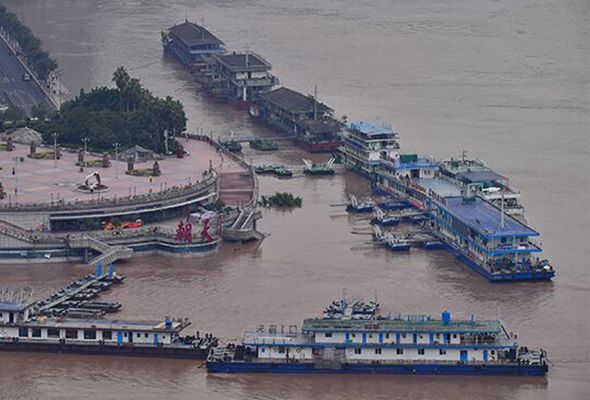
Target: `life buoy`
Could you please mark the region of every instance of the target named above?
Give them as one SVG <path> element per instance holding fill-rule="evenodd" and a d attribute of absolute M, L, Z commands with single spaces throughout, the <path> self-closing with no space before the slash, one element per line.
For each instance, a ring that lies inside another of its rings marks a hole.
<path fill-rule="evenodd" d="M 272 351 L 274 352 L 278 352 L 278 347 L 273 347 Z"/>
<path fill-rule="evenodd" d="M 299 348 L 296 348 L 296 352 L 299 353 L 302 351 L 301 347 L 297 347 Z"/>

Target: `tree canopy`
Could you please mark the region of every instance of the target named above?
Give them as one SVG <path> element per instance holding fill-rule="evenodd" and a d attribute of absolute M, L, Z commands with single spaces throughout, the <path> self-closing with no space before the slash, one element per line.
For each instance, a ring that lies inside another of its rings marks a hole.
<path fill-rule="evenodd" d="M 13 39 L 17 41 L 21 49 L 29 67 L 33 69 L 39 79 L 47 80 L 51 72 L 57 69 L 58 65 L 56 61 L 50 57 L 49 53 L 41 48 L 41 43 L 39 39 L 35 37 L 30 29 L 21 22 L 15 14 L 7 12 L 6 8 L 0 4 L 0 25 Z"/>
<path fill-rule="evenodd" d="M 99 151 L 112 150 L 114 142 L 120 143 L 122 147 L 140 145 L 163 154 L 166 149 L 164 131 L 168 132 L 169 148 L 175 148 L 174 137 L 186 130 L 186 118 L 182 104 L 168 96 L 163 99 L 155 96 L 142 86 L 139 79 L 130 77 L 124 67 L 119 67 L 112 76 L 117 88 L 97 87 L 88 92 L 82 90 L 74 100 L 64 103 L 53 120 L 40 124 L 37 129 L 42 133 L 45 141 L 52 142 L 52 133 L 58 133 L 58 142 L 75 147 L 81 146 L 83 138 L 88 138 L 88 148 Z"/>

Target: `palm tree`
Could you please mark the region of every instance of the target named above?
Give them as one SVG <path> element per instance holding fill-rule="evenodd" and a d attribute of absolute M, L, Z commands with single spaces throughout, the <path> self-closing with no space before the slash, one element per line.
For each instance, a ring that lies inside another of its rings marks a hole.
<path fill-rule="evenodd" d="M 119 91 L 119 109 L 122 110 L 124 105 L 122 104 L 124 91 L 126 92 L 127 87 L 131 78 L 124 67 L 120 66 L 116 70 L 113 75 L 113 79 L 112 79 L 115 83 Z"/>

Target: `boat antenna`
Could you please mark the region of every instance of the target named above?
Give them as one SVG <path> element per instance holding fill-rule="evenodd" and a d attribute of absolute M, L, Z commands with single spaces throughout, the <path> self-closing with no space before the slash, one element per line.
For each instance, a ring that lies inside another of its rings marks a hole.
<path fill-rule="evenodd" d="M 504 229 L 505 228 L 505 224 L 504 205 L 504 200 L 505 188 L 502 188 L 501 203 L 501 210 L 500 208 L 501 214 L 500 229 Z"/>
<path fill-rule="evenodd" d="M 317 120 L 317 85 L 315 85 L 314 88 L 314 120 Z"/>
<path fill-rule="evenodd" d="M 463 163 L 464 163 L 467 155 L 467 150 L 463 150 L 461 153 L 461 158 Z"/>
<path fill-rule="evenodd" d="M 249 55 L 248 44 L 246 44 L 245 47 L 245 63 L 246 69 L 249 65 L 249 61 L 248 56 Z"/>
<path fill-rule="evenodd" d="M 344 287 L 342 291 L 343 293 L 343 300 L 346 300 L 347 293 L 347 289 L 345 288 Z"/>

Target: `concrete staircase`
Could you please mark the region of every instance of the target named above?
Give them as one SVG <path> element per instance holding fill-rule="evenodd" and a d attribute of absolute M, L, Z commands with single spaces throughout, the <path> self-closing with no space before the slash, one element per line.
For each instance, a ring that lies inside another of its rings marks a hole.
<path fill-rule="evenodd" d="M 1 234 L 29 243 L 34 243 L 35 241 L 30 233 L 26 230 L 18 226 L 3 220 L 0 220 L 0 234 Z"/>
<path fill-rule="evenodd" d="M 93 267 L 101 263 L 101 265 L 107 265 L 121 259 L 129 259 L 133 253 L 133 249 L 123 245 L 110 245 L 99 240 L 88 236 L 81 236 L 83 237 L 70 239 L 69 243 L 71 248 L 88 248 L 99 252 L 99 255 L 88 262 L 89 267 Z"/>

